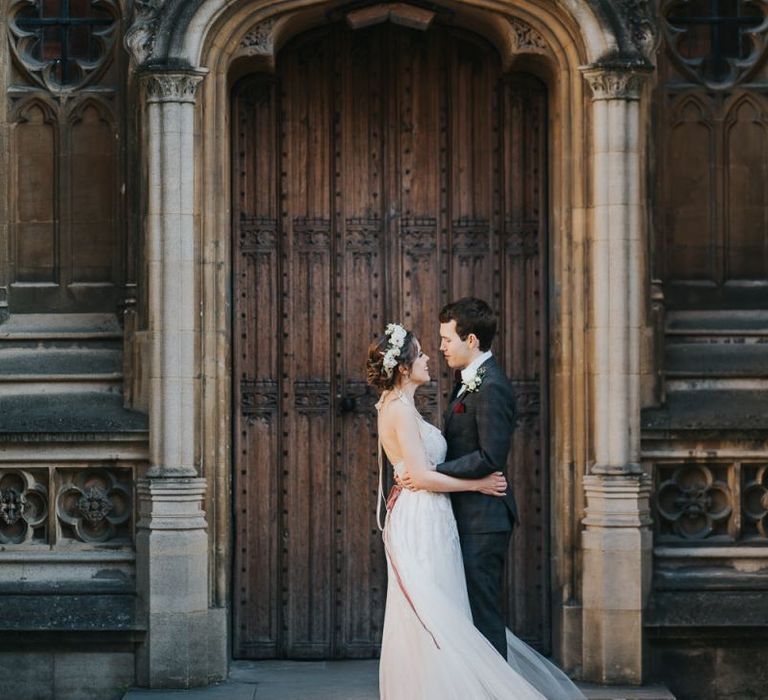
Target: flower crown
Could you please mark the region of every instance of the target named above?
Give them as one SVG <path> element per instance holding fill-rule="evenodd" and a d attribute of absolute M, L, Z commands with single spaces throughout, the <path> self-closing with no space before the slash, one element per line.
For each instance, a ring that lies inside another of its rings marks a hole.
<path fill-rule="evenodd" d="M 407 333 L 406 329 L 401 325 L 397 323 L 391 323 L 386 326 L 385 334 L 389 339 L 386 351 L 382 353 L 384 358 L 383 365 L 387 378 L 391 378 L 393 371 L 398 364 L 398 358 L 404 344 Z"/>

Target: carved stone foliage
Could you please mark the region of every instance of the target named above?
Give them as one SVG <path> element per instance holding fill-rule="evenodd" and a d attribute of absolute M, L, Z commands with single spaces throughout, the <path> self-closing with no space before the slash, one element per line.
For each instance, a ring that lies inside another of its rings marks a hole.
<path fill-rule="evenodd" d="M 613 99 L 624 100 L 639 100 L 642 88 L 647 78 L 649 71 L 610 66 L 599 66 L 587 69 L 583 71 L 584 76 L 591 88 L 594 100 L 609 100 Z"/>
<path fill-rule="evenodd" d="M 143 83 L 145 92 L 149 101 L 162 102 L 194 102 L 199 84 L 204 76 L 198 73 L 190 72 L 154 72 L 143 75 Z"/>
<path fill-rule="evenodd" d="M 241 52 L 247 55 L 271 55 L 274 51 L 274 29 L 277 22 L 277 18 L 272 17 L 261 22 L 249 31 L 243 38 L 240 43 Z"/>
<path fill-rule="evenodd" d="M 755 465 L 742 465 L 743 482 L 742 489 L 743 529 L 746 538 L 768 539 L 768 464 L 759 464 Z"/>
<path fill-rule="evenodd" d="M 658 23 L 653 0 L 620 0 L 616 4 L 619 11 L 623 16 L 624 23 L 628 30 L 630 40 L 641 55 L 648 57 L 652 56 L 658 33 Z"/>
<path fill-rule="evenodd" d="M 733 490 L 729 484 L 729 465 L 713 464 L 686 463 L 673 465 L 658 465 L 657 470 L 657 487 L 656 496 L 658 533 L 660 540 L 700 541 L 708 538 L 733 539 L 733 534 L 729 529 L 734 513 Z"/>
<path fill-rule="evenodd" d="M 513 45 L 512 53 L 530 53 L 543 54 L 548 52 L 548 46 L 546 42 L 539 32 L 526 22 L 518 18 L 508 18 L 511 29 L 511 34 Z"/>
<path fill-rule="evenodd" d="M 68 3 L 43 3 L 38 0 L 14 0 L 11 4 L 8 21 L 11 49 L 19 67 L 29 81 L 53 92 L 68 92 L 84 87 L 100 76 L 111 60 L 120 20 L 120 9 L 116 0 L 93 0 L 87 5 L 72 6 Z"/>
<path fill-rule="evenodd" d="M 130 471 L 119 469 L 82 469 L 78 470 L 61 470 L 57 473 L 58 491 L 56 502 L 56 512 L 62 538 L 88 543 L 117 543 L 131 540 L 131 520 L 133 509 Z"/>
<path fill-rule="evenodd" d="M 127 49 L 138 66 L 144 63 L 151 57 L 154 49 L 161 13 L 165 0 L 134 0 L 133 9 L 133 21 L 124 38 L 124 42 Z"/>
<path fill-rule="evenodd" d="M 762 60 L 768 47 L 768 9 L 765 2 L 758 0 L 735 0 L 729 3 L 710 3 L 708 7 L 686 0 L 664 0 L 661 9 L 663 33 L 667 46 L 677 68 L 687 77 L 712 89 L 726 89 L 747 78 Z"/>
<path fill-rule="evenodd" d="M 48 491 L 45 484 L 46 475 L 34 471 L 14 470 L 3 472 L 0 478 L 0 544 L 6 545 L 39 542 L 43 543 L 47 541 Z"/>

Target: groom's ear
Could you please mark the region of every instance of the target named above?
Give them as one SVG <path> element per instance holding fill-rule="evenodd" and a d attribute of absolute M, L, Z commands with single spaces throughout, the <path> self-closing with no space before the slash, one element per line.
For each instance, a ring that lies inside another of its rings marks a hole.
<path fill-rule="evenodd" d="M 479 347 L 479 340 L 477 336 L 473 333 L 469 333 L 467 337 L 466 341 L 470 346 L 472 348 Z"/>

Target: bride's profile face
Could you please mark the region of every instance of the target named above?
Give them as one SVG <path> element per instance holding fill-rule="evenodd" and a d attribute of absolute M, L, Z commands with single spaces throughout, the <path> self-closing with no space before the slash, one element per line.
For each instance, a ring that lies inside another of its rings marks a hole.
<path fill-rule="evenodd" d="M 412 365 L 410 373 L 410 380 L 417 385 L 421 385 L 430 381 L 430 377 L 428 364 L 429 360 L 429 356 L 424 353 L 418 340 L 414 340 L 415 343 L 418 350 L 418 354 Z"/>

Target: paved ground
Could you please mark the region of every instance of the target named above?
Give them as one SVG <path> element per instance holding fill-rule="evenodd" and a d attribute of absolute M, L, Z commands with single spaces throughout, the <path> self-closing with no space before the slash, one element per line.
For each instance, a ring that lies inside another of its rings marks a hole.
<path fill-rule="evenodd" d="M 236 662 L 232 664 L 229 681 L 207 688 L 177 691 L 148 690 L 132 689 L 124 696 L 123 700 L 378 700 L 378 661 L 306 662 L 273 661 L 263 662 Z M 594 686 L 583 686 L 589 700 L 675 700 L 666 689 L 660 687 L 632 688 L 598 688 Z"/>

